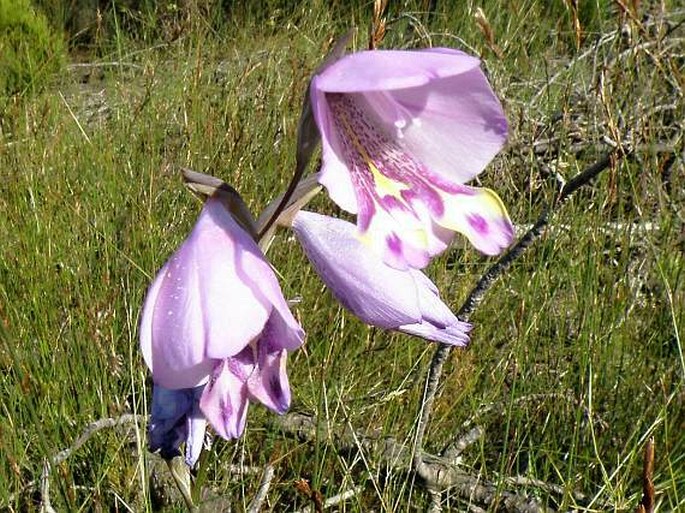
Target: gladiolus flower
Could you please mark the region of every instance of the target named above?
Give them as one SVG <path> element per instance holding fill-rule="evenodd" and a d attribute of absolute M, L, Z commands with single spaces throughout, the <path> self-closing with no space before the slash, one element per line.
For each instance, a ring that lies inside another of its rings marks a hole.
<path fill-rule="evenodd" d="M 368 249 L 356 236 L 355 226 L 346 221 L 301 210 L 294 217 L 292 227 L 308 258 L 321 278 L 342 305 L 367 324 L 418 336 L 428 340 L 464 347 L 468 342 L 469 324 L 459 320 L 441 300 L 436 286 L 420 271 L 414 269 L 400 270 L 387 266 L 378 255 Z"/>
<path fill-rule="evenodd" d="M 176 391 L 204 386 L 199 402 L 199 409 L 218 434 L 227 439 L 242 435 L 249 400 L 260 402 L 277 413 L 284 413 L 290 405 L 290 392 L 285 368 L 287 351 L 297 349 L 303 342 L 304 332 L 289 310 L 273 271 L 252 238 L 238 225 L 219 198 L 209 197 L 192 232 L 157 275 L 147 293 L 141 318 L 140 337 L 142 352 L 157 387 Z M 184 402 L 178 409 L 189 411 Z M 178 391 L 173 397 L 182 397 Z"/>
<path fill-rule="evenodd" d="M 444 251 L 456 231 L 464 234 L 477 249 L 489 255 L 497 254 L 512 242 L 513 230 L 505 208 L 497 195 L 490 190 L 462 185 L 479 174 L 501 148 L 507 136 L 507 123 L 501 106 L 480 68 L 478 59 L 452 49 L 431 49 L 422 51 L 365 51 L 347 55 L 315 75 L 310 86 L 313 113 L 322 138 L 323 163 L 319 180 L 341 208 L 358 215 L 357 222 L 360 236 L 380 253 L 387 264 L 398 269 L 426 267 L 431 257 Z"/>

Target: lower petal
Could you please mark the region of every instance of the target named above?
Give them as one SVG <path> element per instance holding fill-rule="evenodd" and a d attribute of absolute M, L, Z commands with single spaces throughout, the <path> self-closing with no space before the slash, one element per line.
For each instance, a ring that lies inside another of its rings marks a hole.
<path fill-rule="evenodd" d="M 463 326 L 458 325 L 445 327 L 437 326 L 426 321 L 416 324 L 401 326 L 398 330 L 404 333 L 420 337 L 427 340 L 431 341 L 461 347 L 468 345 L 469 339 L 465 326 L 469 326 L 465 323 L 461 323 Z"/>
<path fill-rule="evenodd" d="M 415 270 L 410 271 L 416 285 L 422 318 L 421 322 L 402 326 L 398 329 L 405 333 L 417 336 L 431 341 L 458 346 L 466 346 L 469 341 L 468 333 L 471 328 L 470 324 L 460 321 L 441 299 L 436 285 L 422 272 Z"/>
<path fill-rule="evenodd" d="M 489 189 L 460 186 L 461 191 L 451 193 L 441 192 L 445 206 L 444 214 L 440 218 L 436 218 L 436 222 L 443 227 L 456 231 L 465 235 L 478 250 L 488 255 L 496 255 L 511 244 L 514 234 L 514 230 L 505 207 L 497 194 Z"/>
<path fill-rule="evenodd" d="M 368 224 L 368 229 L 360 234 L 361 241 L 372 247 L 377 254 L 382 255 L 382 259 L 388 266 L 400 270 L 406 270 L 410 268 L 422 268 L 429 264 L 431 254 L 429 250 L 431 233 L 419 219 L 411 212 L 398 209 L 387 210 L 379 206 Z"/>
<path fill-rule="evenodd" d="M 200 400 L 200 409 L 219 436 L 228 440 L 240 437 L 244 430 L 248 405 L 247 390 L 245 383 L 251 369 L 245 368 L 234 358 L 226 358 L 217 365 L 211 380 L 207 384 Z"/>
<path fill-rule="evenodd" d="M 283 349 L 278 351 L 270 351 L 267 341 L 263 340 L 260 343 L 258 363 L 247 384 L 249 394 L 252 399 L 260 402 L 276 413 L 284 414 L 290 406 L 291 394 L 286 369 L 287 351 Z"/>

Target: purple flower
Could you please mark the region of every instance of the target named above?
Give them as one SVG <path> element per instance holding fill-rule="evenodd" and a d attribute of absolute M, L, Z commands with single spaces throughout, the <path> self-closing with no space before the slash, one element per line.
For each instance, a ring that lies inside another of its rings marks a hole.
<path fill-rule="evenodd" d="M 171 390 L 158 385 L 154 385 L 149 430 L 149 447 L 152 452 L 159 450 L 161 457 L 168 460 L 180 454 L 179 448 L 182 442 L 186 441 L 185 458 L 187 464 L 192 467 L 198 460 L 203 445 L 207 422 L 199 407 L 199 400 L 205 386 L 175 390 Z"/>
<path fill-rule="evenodd" d="M 303 342 L 304 332 L 289 310 L 273 271 L 254 241 L 236 222 L 219 198 L 209 197 L 192 232 L 161 269 L 148 290 L 141 317 L 140 338 L 144 359 L 151 370 L 157 390 L 178 391 L 163 396 L 166 411 L 174 410 L 171 405 L 177 399 L 179 412 L 192 412 L 192 418 L 196 418 L 195 402 L 192 411 L 180 392 L 190 388 L 196 396 L 198 387 L 204 386 L 199 402 L 199 409 L 219 435 L 226 438 L 235 438 L 243 433 L 248 400 L 258 401 L 278 413 L 284 413 L 290 405 L 290 392 L 285 368 L 287 351 L 297 349 Z"/>
<path fill-rule="evenodd" d="M 462 185 L 480 173 L 504 144 L 507 133 L 507 123 L 500 104 L 479 66 L 479 60 L 456 50 L 439 48 L 420 51 L 364 51 L 348 55 L 326 67 L 311 80 L 310 92 L 314 117 L 322 137 L 323 161 L 320 179 L 334 201 L 345 210 L 358 214 L 357 223 L 360 235 L 380 253 L 386 263 L 399 269 L 425 267 L 431 257 L 445 250 L 456 231 L 462 233 L 482 252 L 493 255 L 509 245 L 513 236 L 512 226 L 501 200 L 493 191 Z"/>
<path fill-rule="evenodd" d="M 387 266 L 378 255 L 371 251 L 358 239 L 354 225 L 342 220 L 301 210 L 294 218 L 292 227 L 306 254 L 319 275 L 342 305 L 367 324 L 387 329 L 392 329 L 433 341 L 460 346 L 467 345 L 470 325 L 459 320 L 441 300 L 436 287 L 423 273 L 415 269 L 399 270 Z"/>

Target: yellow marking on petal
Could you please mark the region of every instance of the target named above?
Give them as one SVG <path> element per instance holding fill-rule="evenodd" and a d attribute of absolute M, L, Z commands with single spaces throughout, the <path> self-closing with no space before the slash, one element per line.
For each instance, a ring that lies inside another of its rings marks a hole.
<path fill-rule="evenodd" d="M 401 200 L 404 204 L 404 201 L 401 196 L 401 192 L 404 190 L 408 190 L 410 188 L 405 184 L 391 179 L 382 174 L 373 163 L 368 163 L 373 176 L 378 191 L 382 193 L 382 195 L 389 195 Z"/>
<path fill-rule="evenodd" d="M 509 218 L 507 211 L 502 201 L 495 192 L 487 188 L 473 188 L 477 191 L 475 195 L 469 195 L 463 194 L 454 195 L 438 191 L 442 199 L 445 206 L 445 214 L 436 222 L 444 227 L 459 232 L 464 233 L 465 225 L 465 216 L 469 214 L 478 214 L 488 219 L 492 220 L 498 218 L 508 220 Z"/>

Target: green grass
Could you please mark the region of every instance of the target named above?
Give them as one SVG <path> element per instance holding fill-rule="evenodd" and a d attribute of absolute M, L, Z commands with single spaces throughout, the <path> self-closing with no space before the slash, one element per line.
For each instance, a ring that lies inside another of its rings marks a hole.
<path fill-rule="evenodd" d="M 601 139 L 631 134 L 638 149 L 568 201 L 553 218 L 550 230 L 496 284 L 473 316 L 472 345 L 450 357 L 427 435 L 427 450 L 437 453 L 461 434 L 465 421 L 482 427 L 485 435 L 463 454 L 462 468 L 509 491 L 520 491 L 561 510 L 633 511 L 641 494 L 642 451 L 646 438 L 655 436 L 658 511 L 676 511 L 685 505 L 685 403 L 682 331 L 685 313 L 682 132 L 683 106 L 683 12 L 667 1 L 665 14 L 643 1 L 652 20 L 667 16 L 668 24 L 639 27 L 622 18 L 613 2 L 590 2 L 579 18 L 586 32 L 577 50 L 570 15 L 562 3 L 523 1 L 506 3 L 440 2 L 432 19 L 416 8 L 392 6 L 385 47 L 460 46 L 480 54 L 512 124 L 509 144 L 479 180 L 499 192 L 517 225 L 531 224 L 552 200 L 559 185 L 549 169 L 570 179 L 610 148 Z M 128 412 L 147 413 L 149 376 L 138 351 L 137 326 L 141 302 L 152 277 L 192 226 L 201 205 L 180 184 L 181 165 L 218 176 L 239 190 L 255 213 L 284 188 L 294 165 L 295 130 L 306 82 L 334 38 L 354 23 L 361 27 L 355 46 L 363 49 L 372 8 L 364 2 L 348 10 L 338 3 L 313 2 L 290 9 L 273 1 L 273 10 L 238 10 L 218 28 L 211 18 L 194 17 L 176 39 L 140 40 L 121 30 L 101 45 L 91 67 L 77 67 L 55 77 L 45 92 L 7 104 L 0 127 L 0 449 L 0 508 L 12 511 L 37 511 L 42 461 L 72 444 L 90 422 Z M 246 435 L 236 443 L 217 440 L 199 479 L 210 496 L 222 495 L 240 511 L 254 497 L 260 477 L 231 475 L 229 464 L 261 467 L 274 460 L 277 472 L 267 503 L 273 511 L 290 511 L 310 504 L 292 484 L 302 478 L 327 497 L 359 484 L 365 491 L 339 507 L 339 511 L 419 511 L 428 503 L 423 490 L 406 471 L 392 468 L 371 451 L 340 451 L 339 433 L 347 427 L 411 443 L 432 347 L 409 337 L 367 328 L 338 307 L 309 266 L 289 233 L 280 233 L 268 256 L 281 274 L 284 295 L 304 297 L 296 311 L 308 333 L 307 345 L 288 359 L 295 411 L 312 414 L 327 428 L 307 443 L 280 432 L 263 406 L 251 407 Z M 52 472 L 51 499 L 57 511 L 152 510 L 147 481 L 151 461 L 135 440 L 145 441 L 145 424 L 132 431 L 103 430 Z M 428 268 L 447 302 L 456 310 L 491 260 L 458 245 Z M 505 483 L 510 476 L 523 476 L 562 486 L 564 496 Z M 481 4 L 504 58 L 493 54 L 472 16 Z M 448 492 L 444 508 L 465 511 L 465 502 Z M 337 212 L 329 201 L 320 196 L 313 204 L 322 211 Z M 589 498 L 579 506 L 574 490 Z M 182 512 L 180 501 L 166 509 Z"/>

